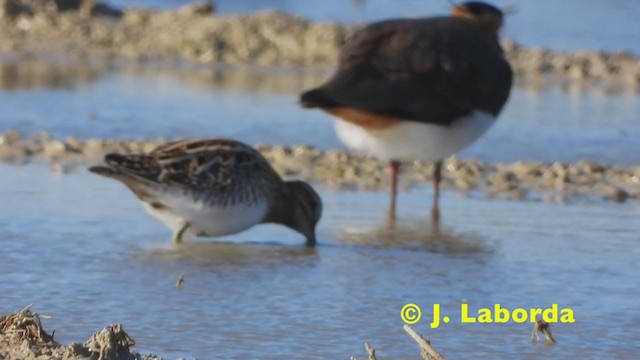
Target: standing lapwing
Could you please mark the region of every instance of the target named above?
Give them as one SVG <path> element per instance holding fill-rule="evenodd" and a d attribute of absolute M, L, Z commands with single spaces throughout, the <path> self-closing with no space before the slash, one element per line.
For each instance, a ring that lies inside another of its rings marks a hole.
<path fill-rule="evenodd" d="M 251 147 L 240 142 L 227 139 L 193 139 L 174 142 L 162 145 L 148 154 L 135 154 L 131 155 L 109 154 L 105 156 L 105 165 L 91 167 L 89 171 L 121 181 L 141 200 L 146 210 L 172 230 L 174 242 L 181 242 L 184 235 L 213 237 L 237 233 L 260 223 L 276 223 L 289 227 L 305 236 L 307 246 L 316 246 L 315 228 L 322 214 L 322 201 L 311 186 L 301 181 L 284 181 L 261 154 Z"/>
<path fill-rule="evenodd" d="M 336 117 L 334 124 L 338 137 L 349 147 L 389 161 L 391 192 L 389 217 L 395 219 L 398 168 L 401 160 L 418 160 L 435 163 L 433 174 L 434 193 L 432 215 L 434 221 L 439 219 L 438 201 L 442 159 L 459 151 L 476 140 L 493 124 L 508 98 L 512 84 L 512 71 L 499 43 L 498 32 L 503 22 L 503 12 L 494 6 L 481 2 L 472 1 L 453 6 L 450 16 L 390 20 L 374 23 L 355 33 L 342 49 L 337 70 L 326 84 L 301 94 L 301 106 L 308 108 L 320 108 Z"/>

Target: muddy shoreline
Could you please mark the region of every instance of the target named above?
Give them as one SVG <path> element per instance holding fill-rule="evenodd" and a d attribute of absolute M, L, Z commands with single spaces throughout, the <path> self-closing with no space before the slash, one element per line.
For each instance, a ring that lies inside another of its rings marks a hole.
<path fill-rule="evenodd" d="M 85 343 L 79 343 L 61 344 L 54 339 L 55 331 L 50 334 L 44 329 L 39 315 L 31 310 L 31 305 L 14 313 L 0 316 L 0 359 L 18 359 L 22 360 L 53 359 L 76 360 L 85 359 L 108 360 L 112 359 L 133 360 L 158 360 L 162 359 L 154 355 L 142 355 L 130 349 L 136 343 L 124 330 L 121 324 L 109 325 L 102 330 L 93 334 Z"/>
<path fill-rule="evenodd" d="M 334 65 L 341 46 L 352 32 L 363 25 L 356 24 L 316 23 L 294 15 L 277 12 L 264 12 L 242 15 L 216 15 L 214 6 L 207 2 L 196 3 L 172 10 L 154 10 L 141 8 L 119 9 L 109 7 L 92 0 L 57 1 L 34 0 L 0 0 L 0 55 L 14 58 L 61 57 L 66 61 L 85 61 L 91 58 L 106 60 L 121 60 L 138 63 L 156 62 L 171 63 L 183 61 L 199 64 L 246 64 L 295 68 L 320 68 L 329 69 Z M 528 48 L 508 39 L 503 41 L 506 54 L 520 80 L 537 85 L 550 83 L 573 84 L 577 86 L 604 87 L 612 91 L 640 91 L 640 57 L 631 53 L 595 51 L 559 52 L 538 48 Z M 65 8 L 43 4 L 68 4 Z"/>
<path fill-rule="evenodd" d="M 160 360 L 164 359 L 155 355 L 143 355 L 130 349 L 137 344 L 125 331 L 122 324 L 112 324 L 95 333 L 84 343 L 70 343 L 66 345 L 60 343 L 54 339 L 55 329 L 50 335 L 45 329 L 41 320 L 41 315 L 31 310 L 32 304 L 25 308 L 10 314 L 0 315 L 0 359 L 11 360 L 34 360 L 51 359 L 74 360 Z M 440 353 L 427 341 L 410 327 L 405 324 L 404 329 L 418 344 L 421 350 L 433 354 L 435 359 L 444 359 Z M 375 350 L 366 342 L 365 347 L 370 359 L 376 359 Z M 353 355 L 350 359 L 356 359 Z"/>
<path fill-rule="evenodd" d="M 521 200 L 540 199 L 550 201 L 561 201 L 579 198 L 600 198 L 615 202 L 640 199 L 640 166 L 617 166 L 582 160 L 571 164 L 558 162 L 552 163 L 531 163 L 519 161 L 514 163 L 490 163 L 472 160 L 462 160 L 454 156 L 445 161 L 443 189 L 469 194 L 477 191 L 484 196 Z M 257 149 L 268 159 L 277 171 L 285 177 L 303 179 L 332 188 L 365 191 L 384 191 L 388 185 L 385 163 L 373 158 L 353 153 L 334 150 L 325 151 L 306 145 L 288 147 L 276 145 L 255 145 Z M 44 131 L 27 137 L 15 131 L 0 132 L 0 163 L 23 164 L 35 162 L 48 164 L 55 173 L 65 173 L 101 162 L 104 154 L 111 152 L 124 153 L 148 152 L 168 139 L 137 140 L 92 139 L 82 140 L 71 137 L 64 140 L 56 139 Z M 416 161 L 403 165 L 401 186 L 407 189 L 421 185 L 430 185 L 432 165 Z"/>

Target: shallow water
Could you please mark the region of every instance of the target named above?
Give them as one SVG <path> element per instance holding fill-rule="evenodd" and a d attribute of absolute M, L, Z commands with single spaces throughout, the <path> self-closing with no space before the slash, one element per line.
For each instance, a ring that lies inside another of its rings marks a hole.
<path fill-rule="evenodd" d="M 363 341 L 369 341 L 384 358 L 415 359 L 418 348 L 403 331 L 399 311 L 405 303 L 418 303 L 426 315 L 414 328 L 432 339 L 435 346 L 450 358 L 490 358 L 564 359 L 571 355 L 578 358 L 636 358 L 640 346 L 637 329 L 640 318 L 639 295 L 640 209 L 636 203 L 612 204 L 589 201 L 561 204 L 489 200 L 446 193 L 442 199 L 443 225 L 436 230 L 426 221 L 431 192 L 427 187 L 400 194 L 400 222 L 391 230 L 384 220 L 387 193 L 337 192 L 319 187 L 326 209 L 319 227 L 319 248 L 305 249 L 301 236 L 276 226 L 261 226 L 244 233 L 216 241 L 201 240 L 173 247 L 168 230 L 145 214 L 132 195 L 120 184 L 81 171 L 60 177 L 41 165 L 0 166 L 0 313 L 14 311 L 33 302 L 37 311 L 54 317 L 44 322 L 60 342 L 80 341 L 109 323 L 120 322 L 137 342 L 136 350 L 173 358 L 347 359 L 351 354 L 364 358 Z M 289 144 L 308 143 L 325 149 L 340 147 L 327 116 L 297 108 L 296 94 L 323 77 L 182 71 L 131 70 L 117 73 L 93 69 L 69 73 L 43 72 L 49 76 L 29 78 L 18 66 L 16 76 L 3 78 L 0 88 L 0 131 L 15 129 L 28 133 L 47 129 L 56 136 L 136 138 L 163 137 L 229 136 L 251 143 Z M 637 141 L 640 136 L 640 96 L 632 95 L 609 96 L 593 92 L 579 93 L 550 89 L 539 92 L 517 88 L 498 123 L 483 138 L 462 153 L 462 157 L 496 161 L 575 161 L 581 158 L 620 164 L 640 163 Z M 460 324 L 460 302 L 467 301 L 472 309 L 500 303 L 507 307 L 546 307 L 553 303 L 575 310 L 576 323 L 553 325 L 557 346 L 530 345 L 531 324 Z M 618 27 L 603 27 L 601 34 L 582 37 L 546 36 L 560 24 L 516 35 L 536 34 L 544 46 L 608 48 L 640 43 L 621 19 Z M 344 20 L 376 18 L 397 11 L 385 0 L 360 10 L 344 11 Z M 324 20 L 320 1 L 301 9 L 299 1 L 283 1 L 277 6 Z M 455 320 L 437 329 L 428 328 L 432 303 L 442 303 L 443 311 Z M 430 2 L 405 0 L 406 12 L 445 8 Z M 636 3 L 618 2 L 599 11 L 630 14 Z M 582 18 L 576 17 L 565 29 L 579 33 Z M 586 14 L 606 2 L 584 1 Z M 230 11 L 232 2 L 218 1 L 222 11 Z M 174 283 L 184 273 L 184 288 L 176 289 Z M 536 20 L 523 12 L 519 19 Z"/>
<path fill-rule="evenodd" d="M 614 51 L 625 50 L 640 54 L 640 23 L 636 20 L 640 10 L 640 2 L 633 0 L 566 0 L 562 1 L 550 0 L 492 0 L 491 3 L 501 7 L 516 5 L 516 13 L 507 17 L 504 31 L 505 35 L 529 46 L 542 46 L 558 50 L 602 49 Z M 223 14 L 248 12 L 273 9 L 290 12 L 318 21 L 365 22 L 395 17 L 418 16 L 426 16 L 447 13 L 450 6 L 449 0 L 330 0 L 318 1 L 296 0 L 216 0 L 218 12 Z M 191 0 L 109 0 L 105 2 L 119 6 L 147 6 L 164 8 L 175 7 L 194 1 Z"/>
<path fill-rule="evenodd" d="M 147 69 L 123 73 L 99 72 L 91 76 L 76 77 L 52 76 L 52 80 L 41 83 L 3 83 L 0 98 L 4 110 L 0 113 L 0 130 L 15 129 L 27 134 L 45 130 L 60 138 L 71 136 L 86 138 L 92 137 L 133 138 L 225 136 L 235 138 L 251 144 L 261 143 L 294 145 L 304 143 L 325 149 L 343 148 L 334 133 L 332 122 L 328 116 L 317 111 L 302 110 L 297 104 L 297 94 L 304 89 L 320 82 L 321 77 L 310 77 L 288 73 L 255 75 L 243 71 L 211 72 L 185 71 L 175 72 Z M 539 91 L 516 88 L 498 121 L 485 136 L 461 153 L 461 157 L 504 162 L 521 160 L 553 162 L 557 160 L 569 162 L 585 159 L 626 165 L 640 162 L 637 141 L 640 135 L 640 96 L 636 94 L 613 96 L 592 92 L 574 93 L 555 88 Z"/>
<path fill-rule="evenodd" d="M 173 358 L 345 359 L 354 354 L 364 359 L 363 342 L 368 340 L 385 358 L 412 359 L 418 355 L 416 344 L 403 332 L 399 311 L 405 303 L 417 303 L 426 316 L 414 328 L 432 339 L 436 347 L 451 358 L 520 358 L 537 359 L 592 358 L 635 358 L 638 348 L 637 325 L 640 320 L 638 277 L 640 209 L 633 204 L 577 203 L 560 205 L 537 202 L 491 201 L 446 193 L 442 200 L 444 219 L 440 229 L 433 229 L 426 220 L 430 189 L 419 189 L 400 194 L 400 221 L 393 230 L 384 222 L 385 193 L 335 192 L 320 188 L 326 209 L 318 230 L 319 248 L 304 249 L 301 236 L 276 226 L 263 226 L 215 242 L 200 240 L 177 246 L 170 244 L 168 230 L 145 214 L 133 196 L 120 184 L 83 172 L 57 177 L 41 165 L 18 166 L 0 165 L 0 241 L 2 248 L 0 295 L 0 313 L 11 312 L 33 301 L 38 311 L 53 317 L 44 323 L 62 343 L 81 340 L 109 323 L 121 322 L 137 342 L 136 350 Z M 461 324 L 459 305 L 465 299 L 473 310 L 499 303 L 507 307 L 546 307 L 554 303 L 575 310 L 575 324 L 556 324 L 552 329 L 559 344 L 552 347 L 530 345 L 531 324 Z M 436 329 L 429 329 L 431 305 L 438 302 L 453 321 Z M 184 288 L 178 290 L 174 285 L 181 273 L 185 274 Z"/>

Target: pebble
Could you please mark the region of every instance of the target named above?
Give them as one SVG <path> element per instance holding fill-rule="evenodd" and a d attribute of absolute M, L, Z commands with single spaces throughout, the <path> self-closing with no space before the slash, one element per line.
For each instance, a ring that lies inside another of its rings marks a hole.
<path fill-rule="evenodd" d="M 116 9 L 92 0 L 83 0 L 87 5 L 74 8 L 64 12 L 46 11 L 23 2 L 0 0 L 4 2 L 26 4 L 7 15 L 17 21 L 5 21 L 0 24 L 0 46 L 10 51 L 17 37 L 21 39 L 16 54 L 47 54 L 64 49 L 71 58 L 75 54 L 80 58 L 91 55 L 132 60 L 184 60 L 199 63 L 249 64 L 308 67 L 313 66 L 325 67 L 334 65 L 344 42 L 361 26 L 354 24 L 318 23 L 290 14 L 275 11 L 233 15 L 217 15 L 212 1 L 202 1 L 173 10 L 157 10 L 141 8 Z M 527 48 L 509 39 L 504 39 L 503 45 L 506 56 L 518 77 L 559 83 L 569 82 L 587 88 L 592 86 L 633 91 L 640 91 L 640 62 L 638 56 L 627 53 L 610 53 L 598 51 L 559 52 L 541 48 Z M 107 14 L 111 21 L 104 21 Z"/>
<path fill-rule="evenodd" d="M 542 194 L 544 198 L 556 201 L 572 196 L 597 196 L 616 203 L 640 198 L 640 166 L 618 167 L 583 160 L 570 165 L 560 162 L 549 164 L 518 161 L 511 164 L 494 164 L 471 160 L 462 160 L 454 156 L 444 161 L 443 188 L 464 192 L 474 189 L 484 190 L 489 197 L 501 194 L 504 199 L 525 200 L 532 194 Z M 365 191 L 387 190 L 388 176 L 386 163 L 367 156 L 336 150 L 325 151 L 308 145 L 287 146 L 260 144 L 255 146 L 272 164 L 277 171 L 288 178 L 301 178 L 341 189 L 359 189 Z M 76 167 L 99 162 L 104 154 L 111 152 L 129 153 L 148 152 L 169 139 L 123 141 L 111 139 L 90 139 L 84 140 L 70 137 L 63 141 L 53 138 L 47 132 L 39 132 L 28 138 L 13 129 L 0 134 L 0 161 L 15 164 L 21 164 L 36 161 L 50 162 L 51 171 L 58 174 L 66 174 Z M 401 176 L 408 180 L 407 187 L 416 185 L 430 186 L 433 165 L 416 161 L 404 163 L 401 169 Z"/>
<path fill-rule="evenodd" d="M 22 137 L 20 133 L 14 130 L 10 130 L 0 135 L 0 145 L 3 145 L 10 146 L 15 144 L 22 139 Z"/>
<path fill-rule="evenodd" d="M 54 140 L 49 142 L 44 145 L 44 151 L 43 149 L 44 156 L 50 159 L 55 159 L 60 158 L 66 155 L 67 149 L 66 144 L 58 140 Z"/>

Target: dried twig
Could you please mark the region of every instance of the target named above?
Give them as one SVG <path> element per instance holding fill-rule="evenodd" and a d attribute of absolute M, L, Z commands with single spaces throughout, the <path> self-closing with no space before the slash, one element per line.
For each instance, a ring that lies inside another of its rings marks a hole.
<path fill-rule="evenodd" d="M 542 333 L 545 336 L 547 345 L 552 345 L 556 343 L 556 341 L 552 335 L 550 329 L 550 324 L 542 319 L 538 319 L 534 325 L 534 328 L 532 334 L 531 341 L 535 344 L 539 338 L 538 333 Z"/>
<path fill-rule="evenodd" d="M 19 313 L 25 313 L 31 309 L 34 305 L 34 303 L 32 303 L 26 306 L 26 307 L 19 311 Z"/>
<path fill-rule="evenodd" d="M 184 277 L 185 275 L 186 274 L 182 273 L 177 281 L 175 285 L 177 289 L 178 288 L 182 288 L 182 287 L 184 283 Z"/>
<path fill-rule="evenodd" d="M 370 360 L 377 360 L 377 358 L 375 354 L 375 349 L 372 348 L 368 342 L 365 342 L 365 348 L 368 353 L 369 359 Z"/>
<path fill-rule="evenodd" d="M 419 334 L 413 330 L 410 326 L 405 324 L 403 329 L 417 342 L 420 347 L 423 359 L 428 360 L 444 360 L 445 358 L 436 350 L 431 346 L 430 341 L 425 339 Z"/>
<path fill-rule="evenodd" d="M 108 326 L 100 332 L 93 334 L 91 338 L 84 344 L 86 348 L 90 349 L 94 352 L 94 356 L 98 354 L 98 360 L 119 359 L 127 359 L 131 353 L 129 348 L 135 346 L 135 342 L 124 330 L 122 324 L 115 324 Z"/>
<path fill-rule="evenodd" d="M 31 344 L 55 344 L 53 337 L 44 331 L 39 314 L 30 311 L 34 304 L 29 305 L 16 313 L 0 317 L 0 334 L 7 334 L 16 336 L 22 341 L 26 340 Z"/>
<path fill-rule="evenodd" d="M 18 358 L 74 359 L 78 358 L 102 360 L 115 359 L 160 359 L 153 356 L 143 356 L 136 352 L 131 352 L 130 348 L 136 344 L 124 331 L 121 324 L 111 325 L 99 332 L 94 334 L 86 344 L 73 343 L 68 345 L 61 345 L 53 339 L 53 332 L 50 336 L 44 329 L 41 322 L 40 315 L 31 310 L 33 303 L 23 309 L 14 313 L 0 316 L 0 359 L 7 358 L 7 354 L 13 354 L 17 351 L 23 355 Z"/>

